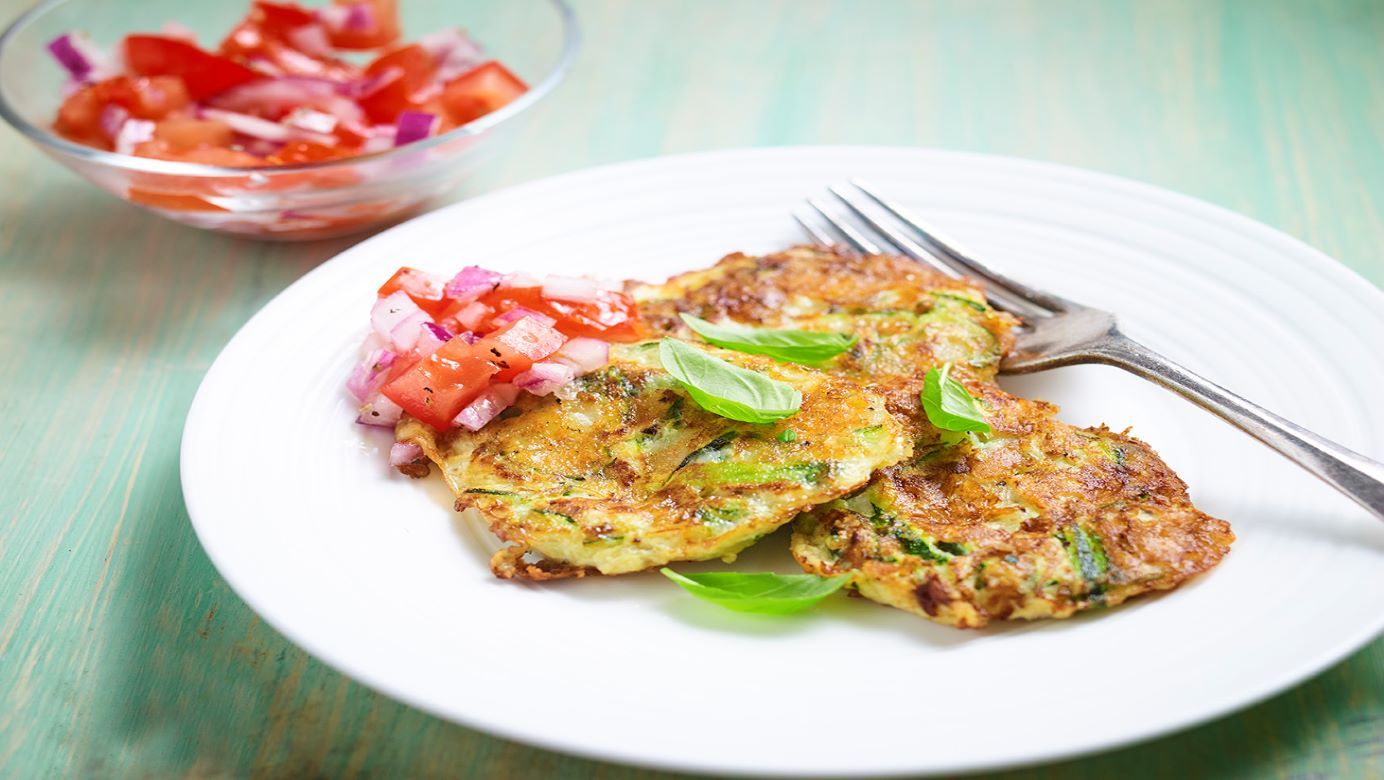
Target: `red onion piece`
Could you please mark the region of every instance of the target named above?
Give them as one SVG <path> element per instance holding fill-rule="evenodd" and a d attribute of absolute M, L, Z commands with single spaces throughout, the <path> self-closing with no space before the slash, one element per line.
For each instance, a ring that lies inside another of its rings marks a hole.
<path fill-rule="evenodd" d="M 479 65 L 485 58 L 483 48 L 459 28 L 449 28 L 430 34 L 419 39 L 417 43 L 431 54 L 438 65 L 433 80 L 441 85 L 446 83 Z"/>
<path fill-rule="evenodd" d="M 374 332 L 389 340 L 394 329 L 402 322 L 417 313 L 423 312 L 404 291 L 397 291 L 376 301 L 371 311 L 371 322 Z"/>
<path fill-rule="evenodd" d="M 325 28 L 321 23 L 313 23 L 290 29 L 287 34 L 290 43 L 303 53 L 317 57 L 331 57 L 334 53 Z"/>
<path fill-rule="evenodd" d="M 494 317 L 493 322 L 496 327 L 527 317 L 532 317 L 550 327 L 556 324 L 556 320 L 548 315 L 520 306 L 516 306 Z"/>
<path fill-rule="evenodd" d="M 298 107 L 283 120 L 283 123 L 295 128 L 313 133 L 330 134 L 335 130 L 340 120 L 336 115 L 319 111 L 304 107 Z"/>
<path fill-rule="evenodd" d="M 493 335 L 501 344 L 533 361 L 541 360 L 555 353 L 567 340 L 565 336 L 551 326 L 545 325 L 536 319 L 525 317 L 505 327 L 503 331 Z"/>
<path fill-rule="evenodd" d="M 203 117 L 224 122 L 236 132 L 256 139 L 279 143 L 285 143 L 292 140 L 304 140 L 335 148 L 338 142 L 334 136 L 300 129 L 264 119 L 260 117 L 216 108 L 204 108 L 199 112 Z"/>
<path fill-rule="evenodd" d="M 499 285 L 500 288 L 518 288 L 539 287 L 543 284 L 538 278 L 531 275 L 520 272 L 515 272 L 504 276 Z"/>
<path fill-rule="evenodd" d="M 575 370 L 570 365 L 554 362 L 539 362 L 534 364 L 526 371 L 522 372 L 514 378 L 513 383 L 517 388 L 527 391 L 535 395 L 547 395 L 570 382 L 575 378 Z"/>
<path fill-rule="evenodd" d="M 73 43 L 73 34 L 64 34 L 48 43 L 47 48 L 57 61 L 66 69 L 73 79 L 81 81 L 91 72 L 94 66 L 78 48 Z"/>
<path fill-rule="evenodd" d="M 417 444 L 409 442 L 397 442 L 391 446 L 389 462 L 391 466 L 398 466 L 410 464 L 423 457 L 423 449 Z"/>
<path fill-rule="evenodd" d="M 430 355 L 454 336 L 444 327 L 432 322 L 424 322 L 414 349 L 421 355 Z"/>
<path fill-rule="evenodd" d="M 569 365 L 580 375 L 597 370 L 605 366 L 609 360 L 609 343 L 601 340 L 587 337 L 577 337 L 568 341 L 552 356 L 551 360 Z"/>
<path fill-rule="evenodd" d="M 474 344 L 480 340 L 480 337 L 468 330 L 460 333 L 455 337 L 462 339 L 468 344 Z"/>
<path fill-rule="evenodd" d="M 493 309 L 477 301 L 473 301 L 452 316 L 460 326 L 470 331 L 478 330 L 485 319 L 493 313 Z"/>
<path fill-rule="evenodd" d="M 425 112 L 407 110 L 401 112 L 397 120 L 394 143 L 396 147 L 422 140 L 432 135 L 435 128 L 438 124 L 438 116 Z"/>
<path fill-rule="evenodd" d="M 99 122 L 104 134 L 113 141 L 117 138 L 121 129 L 130 116 L 129 111 L 120 105 L 112 103 L 103 108 L 99 117 Z"/>
<path fill-rule="evenodd" d="M 333 4 L 317 9 L 316 14 L 317 20 L 330 30 L 339 31 L 344 29 L 351 10 L 345 6 Z"/>
<path fill-rule="evenodd" d="M 449 281 L 444 289 L 444 295 L 459 302 L 472 301 L 482 295 L 495 289 L 503 277 L 499 274 L 477 266 L 466 266 Z M 469 329 L 474 329 L 476 325 L 463 323 Z"/>
<path fill-rule="evenodd" d="M 554 275 L 545 278 L 542 287 L 542 295 L 547 298 L 576 302 L 596 302 L 599 297 L 600 289 L 593 280 L 581 278 L 558 276 Z"/>
<path fill-rule="evenodd" d="M 390 341 L 395 348 L 402 352 L 414 349 L 423 335 L 424 327 L 430 320 L 430 316 L 420 310 L 414 312 L 397 324 L 390 332 Z"/>
<path fill-rule="evenodd" d="M 320 101 L 337 95 L 338 83 L 326 79 L 311 77 L 282 77 L 253 81 L 222 92 L 210 100 L 215 107 L 233 111 L 262 113 L 272 116 L 278 116 L 300 105 L 316 105 Z"/>
<path fill-rule="evenodd" d="M 115 151 L 120 154 L 133 154 L 136 146 L 153 138 L 156 125 L 153 121 L 140 119 L 128 119 L 122 124 L 114 142 Z"/>
<path fill-rule="evenodd" d="M 365 3 L 356 3 L 349 6 L 343 25 L 344 29 L 359 32 L 369 31 L 375 29 L 375 19 L 371 8 Z"/>
<path fill-rule="evenodd" d="M 519 392 L 513 384 L 503 383 L 491 385 L 464 408 L 454 420 L 454 424 L 475 431 L 479 430 L 515 401 Z"/>
<path fill-rule="evenodd" d="M 398 421 L 402 415 L 402 408 L 382 394 L 377 394 L 364 404 L 360 409 L 356 422 L 361 425 L 392 428 Z"/>
<path fill-rule="evenodd" d="M 347 390 L 360 401 L 364 402 L 377 392 L 384 383 L 390 369 L 396 361 L 396 354 L 386 349 L 379 349 L 369 354 L 352 372 L 346 383 Z"/>

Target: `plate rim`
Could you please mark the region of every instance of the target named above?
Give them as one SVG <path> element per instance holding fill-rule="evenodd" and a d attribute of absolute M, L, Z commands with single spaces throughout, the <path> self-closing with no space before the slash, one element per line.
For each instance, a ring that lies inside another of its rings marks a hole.
<path fill-rule="evenodd" d="M 250 588 L 242 586 L 242 575 L 209 544 L 197 517 L 204 503 L 190 492 L 187 475 L 198 471 L 190 466 L 196 436 L 190 436 L 208 415 L 208 389 L 254 324 L 266 318 L 294 289 L 314 284 L 315 279 L 365 247 L 389 243 L 399 233 L 417 229 L 416 224 L 437 221 L 493 199 L 521 195 L 527 190 L 558 186 L 597 174 L 619 175 L 629 170 L 652 169 L 744 157 L 784 157 L 866 153 L 999 166 L 1012 170 L 1035 172 L 1048 181 L 1055 175 L 1067 181 L 1114 190 L 1185 213 L 1194 213 L 1310 260 L 1309 266 L 1342 289 L 1348 289 L 1384 312 L 1384 292 L 1358 272 L 1293 235 L 1219 205 L 1146 182 L 1069 165 L 1014 156 L 926 147 L 846 144 L 730 148 L 642 158 L 581 168 L 506 186 L 438 208 L 380 232 L 333 255 L 278 292 L 241 325 L 219 352 L 199 383 L 182 428 L 179 457 L 179 481 L 189 519 L 199 543 L 220 577 L 247 606 L 282 636 L 331 669 L 376 692 L 429 715 L 489 735 L 583 759 L 662 769 L 700 775 L 728 774 L 763 777 L 836 777 L 841 773 L 789 771 L 718 763 L 713 757 L 695 765 L 679 759 L 659 759 L 637 752 L 607 746 L 593 748 L 576 741 L 491 723 L 444 710 L 367 670 L 357 670 L 335 657 L 332 649 L 301 633 L 270 604 L 246 596 Z M 1169 717 L 1157 725 L 1117 739 L 1067 740 L 1062 747 L 1031 752 L 1025 757 L 932 766 L 924 770 L 902 766 L 868 771 L 863 777 L 893 777 L 984 772 L 1039 765 L 1112 751 L 1188 730 L 1251 707 L 1314 678 L 1384 633 L 1384 611 L 1361 623 L 1351 636 L 1288 672 L 1251 687 L 1249 691 L 1190 717 Z"/>

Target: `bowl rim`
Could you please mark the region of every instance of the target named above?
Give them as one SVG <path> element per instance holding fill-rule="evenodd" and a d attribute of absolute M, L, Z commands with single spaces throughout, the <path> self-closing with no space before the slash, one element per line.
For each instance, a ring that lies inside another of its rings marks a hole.
<path fill-rule="evenodd" d="M 188 176 L 244 176 L 250 172 L 270 176 L 283 172 L 314 171 L 361 164 L 426 150 L 451 140 L 481 134 L 536 103 L 560 84 L 573 67 L 581 47 L 582 38 L 575 12 L 567 0 L 547 0 L 558 14 L 562 27 L 562 46 L 556 65 L 520 97 L 500 108 L 452 130 L 423 140 L 377 152 L 321 161 L 270 166 L 234 167 L 141 157 L 94 148 L 70 141 L 23 118 L 6 98 L 4 90 L 0 87 L 0 117 L 33 142 L 65 155 L 112 168 L 142 172 Z M 66 0 L 42 0 L 14 20 L 0 35 L 0 58 L 16 34 L 30 22 Z"/>

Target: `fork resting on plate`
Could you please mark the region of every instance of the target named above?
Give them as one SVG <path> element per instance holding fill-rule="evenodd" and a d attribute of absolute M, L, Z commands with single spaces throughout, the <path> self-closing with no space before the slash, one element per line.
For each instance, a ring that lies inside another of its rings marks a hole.
<path fill-rule="evenodd" d="M 1022 374 L 1068 365 L 1091 363 L 1117 366 L 1174 391 L 1224 419 L 1289 458 L 1384 520 L 1384 464 L 1341 446 L 1259 406 L 1206 379 L 1126 336 L 1119 330 L 1115 315 L 1029 286 L 995 272 L 863 182 L 853 179 L 848 187 L 830 186 L 829 190 L 868 230 L 863 228 L 818 199 L 808 199 L 808 206 L 848 244 L 866 254 L 901 254 L 934 267 L 954 278 L 970 277 L 984 283 L 989 303 L 1020 318 L 1023 324 L 1014 349 L 1001 363 L 1001 373 Z M 814 241 L 827 247 L 840 242 L 814 216 L 793 214 Z"/>

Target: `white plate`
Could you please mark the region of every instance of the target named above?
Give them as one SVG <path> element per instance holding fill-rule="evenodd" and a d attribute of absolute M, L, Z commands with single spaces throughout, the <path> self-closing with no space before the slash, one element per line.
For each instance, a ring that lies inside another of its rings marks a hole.
<path fill-rule="evenodd" d="M 818 775 L 953 772 L 1047 760 L 1148 738 L 1243 707 L 1317 673 L 1375 636 L 1384 624 L 1384 526 L 1283 459 L 1187 403 L 1112 368 L 1079 367 L 1003 383 L 1012 390 L 1060 402 L 1070 423 L 1132 425 L 1183 476 L 1203 510 L 1230 520 L 1239 539 L 1223 565 L 1177 592 L 1075 619 L 962 632 L 867 602 L 837 597 L 807 615 L 789 619 L 741 616 L 692 599 L 656 574 L 533 585 L 494 580 L 485 562 L 496 545 L 484 529 L 457 522 L 439 478 L 413 483 L 386 468 L 387 438 L 352 425 L 353 406 L 341 390 L 378 284 L 402 263 L 447 273 L 472 262 L 496 268 L 654 278 L 709 264 L 726 252 L 770 250 L 801 240 L 786 211 L 827 184 L 860 175 L 920 211 L 1006 273 L 1119 312 L 1129 333 L 1275 411 L 1368 454 L 1383 455 L 1384 295 L 1330 259 L 1293 239 L 1221 209 L 1143 185 L 1057 166 L 975 155 L 887 148 L 793 148 L 706 153 L 593 169 L 512 188 L 428 214 L 354 247 L 289 287 L 247 324 L 210 368 L 189 415 L 183 439 L 182 478 L 189 513 L 207 553 L 232 587 L 275 628 L 341 672 L 430 713 L 509 738 L 602 759 L 716 773 Z M 781 532 L 744 555 L 740 567 L 794 569 Z"/>

